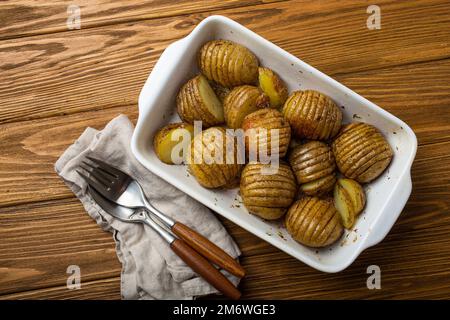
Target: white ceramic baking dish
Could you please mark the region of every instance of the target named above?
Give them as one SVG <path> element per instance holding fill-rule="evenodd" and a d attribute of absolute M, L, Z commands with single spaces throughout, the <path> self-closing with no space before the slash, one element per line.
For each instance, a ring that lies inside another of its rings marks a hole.
<path fill-rule="evenodd" d="M 326 272 L 338 272 L 350 265 L 363 250 L 380 242 L 390 230 L 404 207 L 412 189 L 410 172 L 417 148 L 417 140 L 413 131 L 402 121 L 321 72 L 239 24 L 223 16 L 210 16 L 202 21 L 189 35 L 167 47 L 154 67 L 139 96 L 139 117 L 132 141 L 132 151 L 136 158 L 148 169 L 218 213 L 259 237 L 314 268 Z M 255 53 L 261 64 L 276 71 L 287 84 L 290 91 L 301 89 L 316 89 L 330 96 L 343 110 L 345 123 L 355 119 L 372 124 L 381 130 L 391 145 L 395 154 L 389 168 L 375 181 L 365 187 L 367 194 L 367 205 L 352 231 L 347 231 L 343 238 L 333 246 L 318 250 L 309 248 L 294 241 L 286 231 L 281 222 L 268 222 L 248 213 L 244 206 L 239 203 L 238 190 L 209 190 L 200 186 L 192 176 L 188 175 L 186 166 L 170 166 L 159 161 L 154 152 L 152 142 L 155 132 L 166 123 L 179 121 L 176 111 L 175 99 L 180 86 L 198 72 L 196 55 L 202 44 L 213 39 L 229 39 L 245 46 Z"/>

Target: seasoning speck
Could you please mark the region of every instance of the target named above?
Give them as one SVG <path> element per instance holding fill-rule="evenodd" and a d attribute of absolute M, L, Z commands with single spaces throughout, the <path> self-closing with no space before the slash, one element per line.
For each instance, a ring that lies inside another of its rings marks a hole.
<path fill-rule="evenodd" d="M 353 114 L 352 118 L 353 116 L 353 119 L 363 119 L 357 114 Z"/>

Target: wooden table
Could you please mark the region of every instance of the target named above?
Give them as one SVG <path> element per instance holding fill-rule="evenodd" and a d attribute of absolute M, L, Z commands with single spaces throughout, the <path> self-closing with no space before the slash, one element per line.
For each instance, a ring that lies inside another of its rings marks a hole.
<path fill-rule="evenodd" d="M 243 250 L 242 262 L 249 273 L 240 286 L 244 298 L 283 299 L 353 298 L 378 299 L 450 298 L 450 46 L 450 4 L 447 0 L 411 1 L 274 1 L 268 0 L 190 1 L 115 1 L 109 0 L 47 1 L 16 0 L 0 2 L 0 299 L 41 298 L 120 299 L 120 268 L 111 234 L 102 231 L 87 215 L 78 201 L 55 173 L 53 167 L 58 156 L 89 126 L 100 129 L 111 119 L 122 112 L 135 121 L 137 117 L 137 100 L 140 89 L 162 51 L 172 42 L 185 36 L 204 18 L 213 14 L 221 14 L 234 19 L 346 85 L 405 121 L 414 129 L 419 141 L 417 157 L 413 167 L 413 193 L 400 218 L 386 239 L 380 244 L 364 252 L 350 268 L 338 274 L 325 274 L 314 270 L 224 219 L 223 223 Z M 66 286 L 68 265 L 79 265 L 82 272 L 82 289 L 69 291 Z M 73 2 L 81 7 L 81 29 L 67 30 L 67 6 Z M 367 7 L 376 3 L 381 9 L 381 30 L 369 30 L 366 25 Z M 381 290 L 370 290 L 366 287 L 367 267 L 374 264 L 381 267 Z"/>

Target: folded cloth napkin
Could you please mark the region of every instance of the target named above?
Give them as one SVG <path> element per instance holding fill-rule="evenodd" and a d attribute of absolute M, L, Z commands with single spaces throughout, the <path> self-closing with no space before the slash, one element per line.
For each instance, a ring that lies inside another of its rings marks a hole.
<path fill-rule="evenodd" d="M 122 264 L 121 283 L 122 299 L 192 299 L 198 296 L 216 293 L 215 289 L 191 270 L 150 227 L 139 224 L 128 223 L 117 220 L 98 206 L 86 191 L 86 182 L 75 172 L 86 156 L 91 156 L 112 164 L 134 177 L 142 186 L 146 195 L 155 207 L 169 216 L 189 226 L 223 249 L 236 259 L 240 254 L 239 248 L 221 224 L 210 210 L 152 173 L 142 166 L 133 156 L 130 149 L 130 142 L 134 127 L 126 116 L 121 115 L 114 119 L 101 131 L 89 128 L 65 151 L 55 164 L 55 170 L 79 199 L 90 216 L 105 230 L 113 232 L 118 258 Z M 226 272 L 223 273 L 236 285 L 240 280 Z"/>

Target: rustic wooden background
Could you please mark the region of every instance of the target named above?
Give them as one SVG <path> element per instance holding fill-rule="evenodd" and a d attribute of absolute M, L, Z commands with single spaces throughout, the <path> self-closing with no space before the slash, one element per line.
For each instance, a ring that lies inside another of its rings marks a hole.
<path fill-rule="evenodd" d="M 196 24 L 209 15 L 221 14 L 232 18 L 329 75 L 407 122 L 416 133 L 419 141 L 417 157 L 413 167 L 413 193 L 399 220 L 387 238 L 380 244 L 364 252 L 350 268 L 338 274 L 325 274 L 314 270 L 229 222 L 221 219 L 243 250 L 242 262 L 249 273 L 240 286 L 246 299 L 389 298 L 450 298 L 450 46 L 450 2 L 446 0 L 411 1 L 375 1 L 381 9 L 381 30 L 368 30 L 366 9 L 373 1 L 287 1 L 253 0 L 206 1 L 194 0 L 114 1 L 110 0 L 46 1 L 17 0 L 0 2 L 0 299 L 45 298 L 119 299 L 120 264 L 117 259 L 111 234 L 101 231 L 55 173 L 53 166 L 59 155 L 88 125 L 99 129 L 121 112 L 136 121 L 138 94 L 153 65 L 168 44 L 188 34 Z M 66 267 L 72 264 L 80 265 L 82 272 L 82 290 L 66 289 Z M 81 30 L 67 30 L 67 5 L 76 2 L 81 8 Z M 382 271 L 381 290 L 368 290 L 366 268 L 372 264 L 380 265 Z"/>

